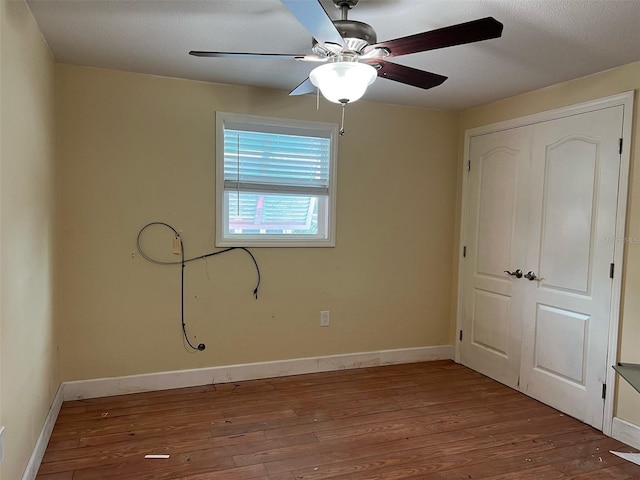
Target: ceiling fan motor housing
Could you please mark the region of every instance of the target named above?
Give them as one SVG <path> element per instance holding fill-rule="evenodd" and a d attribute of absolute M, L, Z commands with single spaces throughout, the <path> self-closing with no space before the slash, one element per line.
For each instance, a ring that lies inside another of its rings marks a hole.
<path fill-rule="evenodd" d="M 343 37 L 346 46 L 348 50 L 360 53 L 369 45 L 377 43 L 377 36 L 375 30 L 369 25 L 363 22 L 352 20 L 335 20 L 333 22 L 340 35 Z M 318 43 L 314 38 L 312 43 L 314 52 L 321 54 L 318 50 L 322 51 L 321 47 L 316 48 Z M 329 45 L 325 43 L 325 48 Z"/>

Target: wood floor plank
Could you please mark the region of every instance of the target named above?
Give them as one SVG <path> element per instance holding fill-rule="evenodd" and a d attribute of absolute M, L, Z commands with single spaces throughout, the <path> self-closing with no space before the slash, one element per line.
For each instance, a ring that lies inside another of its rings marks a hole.
<path fill-rule="evenodd" d="M 497 480 L 640 480 L 640 467 L 610 454 L 608 450 L 635 451 L 586 425 L 450 360 L 402 365 L 382 366 L 187 388 L 64 402 L 38 473 L 37 480 L 238 480 L 356 480 L 360 479 Z M 144 459 L 147 453 L 171 455 L 168 459 Z"/>
<path fill-rule="evenodd" d="M 417 445 L 425 447 L 432 445 L 454 444 L 458 442 L 464 443 L 474 437 L 462 431 L 430 434 L 419 436 L 411 429 L 400 429 L 391 433 L 373 434 L 360 437 L 355 442 L 352 437 L 331 443 L 320 443 L 319 447 L 306 454 L 300 452 L 294 457 L 283 456 L 281 460 L 273 458 L 268 462 L 264 462 L 268 472 L 272 475 L 292 470 L 297 471 L 309 466 L 316 468 L 320 466 L 346 461 L 354 461 L 358 459 L 412 449 Z"/>
<path fill-rule="evenodd" d="M 517 470 L 519 471 L 493 476 L 485 480 L 542 480 L 540 479 L 549 480 L 568 480 L 567 476 L 550 465 L 545 465 L 538 467 L 534 467 L 527 471 Z"/>

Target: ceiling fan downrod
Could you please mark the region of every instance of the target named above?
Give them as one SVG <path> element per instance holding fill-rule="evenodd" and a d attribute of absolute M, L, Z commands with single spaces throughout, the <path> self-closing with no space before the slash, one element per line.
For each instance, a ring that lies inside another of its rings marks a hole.
<path fill-rule="evenodd" d="M 341 10 L 341 20 L 348 20 L 348 11 L 357 5 L 359 0 L 333 0 L 336 7 Z"/>

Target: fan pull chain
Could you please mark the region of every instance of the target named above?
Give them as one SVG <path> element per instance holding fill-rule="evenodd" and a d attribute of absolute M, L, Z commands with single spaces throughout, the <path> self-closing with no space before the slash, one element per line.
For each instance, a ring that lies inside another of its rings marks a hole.
<path fill-rule="evenodd" d="M 342 108 L 341 127 L 339 131 L 340 136 L 344 136 L 345 132 L 344 128 L 345 118 L 345 108 L 347 104 L 347 101 L 341 102 Z"/>
<path fill-rule="evenodd" d="M 320 89 L 316 89 L 317 94 L 316 103 L 316 107 L 317 111 L 319 111 L 320 99 Z"/>

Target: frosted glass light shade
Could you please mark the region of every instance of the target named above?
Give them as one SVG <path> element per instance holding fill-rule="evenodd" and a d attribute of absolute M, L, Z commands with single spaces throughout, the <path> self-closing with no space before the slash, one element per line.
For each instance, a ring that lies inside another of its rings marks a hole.
<path fill-rule="evenodd" d="M 311 72 L 309 77 L 314 86 L 319 88 L 324 97 L 328 100 L 335 103 L 342 103 L 353 102 L 361 98 L 364 94 L 368 86 L 373 83 L 377 76 L 377 72 L 375 68 L 367 64 L 355 62 L 334 62 L 317 67 Z"/>

